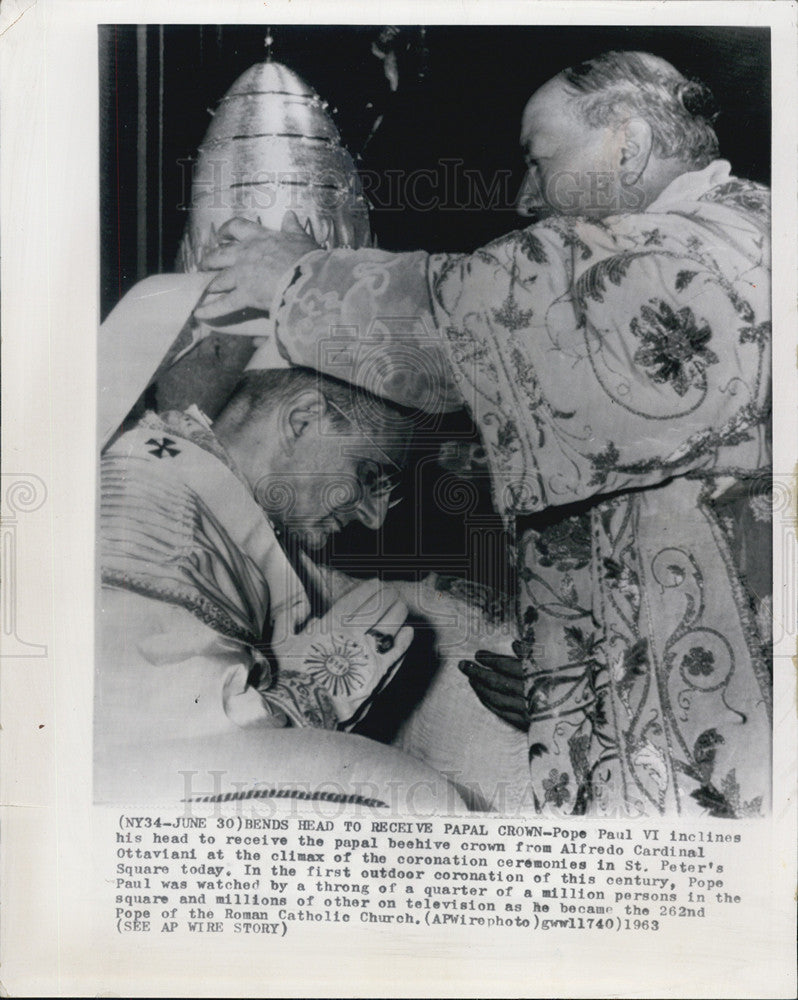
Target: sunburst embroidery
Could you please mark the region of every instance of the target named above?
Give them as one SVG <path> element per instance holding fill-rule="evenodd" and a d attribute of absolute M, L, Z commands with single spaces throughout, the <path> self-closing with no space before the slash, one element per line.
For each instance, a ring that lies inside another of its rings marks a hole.
<path fill-rule="evenodd" d="M 315 682 L 326 688 L 332 696 L 349 695 L 354 691 L 364 686 L 366 678 L 363 669 L 369 664 L 364 651 L 360 644 L 343 636 L 332 636 L 330 647 L 315 642 L 311 646 L 312 653 L 305 658 L 305 665 Z"/>

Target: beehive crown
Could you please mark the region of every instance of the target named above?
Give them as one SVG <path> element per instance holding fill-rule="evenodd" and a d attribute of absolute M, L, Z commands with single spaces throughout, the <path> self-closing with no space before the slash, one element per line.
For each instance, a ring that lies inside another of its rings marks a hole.
<path fill-rule="evenodd" d="M 292 70 L 280 63 L 269 61 L 255 64 L 243 73 L 220 100 L 199 150 L 193 173 L 188 221 L 177 260 L 182 270 L 195 270 L 204 248 L 212 239 L 212 231 L 234 216 L 251 219 L 271 228 L 280 228 L 284 212 L 292 209 L 316 240 L 325 248 L 365 246 L 371 242 L 367 207 L 352 158 L 341 144 L 339 132 L 319 95 Z"/>

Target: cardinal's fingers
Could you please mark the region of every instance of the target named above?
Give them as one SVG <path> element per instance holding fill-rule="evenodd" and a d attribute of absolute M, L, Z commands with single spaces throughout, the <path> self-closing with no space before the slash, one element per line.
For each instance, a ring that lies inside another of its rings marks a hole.
<path fill-rule="evenodd" d="M 473 658 L 477 663 L 503 676 L 523 681 L 524 677 L 524 667 L 522 662 L 514 657 L 483 650 L 478 650 Z"/>
<path fill-rule="evenodd" d="M 519 710 L 514 704 L 498 701 L 494 698 L 483 693 L 477 686 L 472 683 L 471 687 L 479 700 L 488 710 L 516 729 L 525 732 L 528 728 L 528 719 L 525 713 Z"/>
<path fill-rule="evenodd" d="M 266 228 L 261 223 L 240 217 L 233 217 L 223 224 L 219 229 L 217 235 L 217 239 L 221 242 L 227 240 L 242 241 L 253 237 L 263 233 Z"/>
<path fill-rule="evenodd" d="M 492 691 L 522 699 L 524 695 L 524 686 L 521 679 L 507 677 L 497 673 L 490 668 L 483 667 L 479 663 L 465 659 L 458 664 L 459 668 L 468 678 L 473 683 L 478 683 L 483 687 Z"/>
<path fill-rule="evenodd" d="M 481 703 L 492 712 L 517 729 L 525 731 L 528 727 L 528 720 L 526 708 L 521 699 L 516 697 L 498 693 L 485 687 L 477 681 L 471 680 L 469 682 L 472 689 Z"/>
<path fill-rule="evenodd" d="M 222 246 L 216 246 L 206 251 L 202 256 L 200 262 L 200 270 L 219 270 L 231 267 L 235 264 L 240 252 L 240 243 L 228 243 Z"/>
<path fill-rule="evenodd" d="M 528 725 L 528 719 L 526 707 L 514 698 L 485 689 L 471 681 L 470 686 L 481 702 L 503 718 L 520 727 Z"/>

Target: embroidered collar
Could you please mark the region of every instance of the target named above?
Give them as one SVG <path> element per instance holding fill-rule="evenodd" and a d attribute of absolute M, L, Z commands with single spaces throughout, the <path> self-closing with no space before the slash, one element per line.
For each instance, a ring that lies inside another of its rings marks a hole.
<path fill-rule="evenodd" d="M 193 403 L 186 411 L 172 410 L 158 414 L 153 411 L 147 411 L 140 422 L 141 426 L 159 432 L 165 432 L 188 441 L 217 458 L 244 484 L 250 493 L 252 489 L 243 474 L 232 457 L 226 450 L 213 432 L 211 420 Z"/>
<path fill-rule="evenodd" d="M 668 212 L 676 209 L 683 210 L 685 203 L 694 202 L 711 189 L 729 180 L 731 176 L 731 164 L 725 160 L 714 160 L 704 169 L 697 171 L 690 171 L 675 178 L 644 211 L 648 213 Z"/>

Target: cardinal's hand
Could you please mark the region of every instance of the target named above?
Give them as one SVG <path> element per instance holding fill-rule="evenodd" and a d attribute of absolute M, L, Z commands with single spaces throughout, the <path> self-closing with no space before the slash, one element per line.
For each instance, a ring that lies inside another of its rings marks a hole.
<path fill-rule="evenodd" d="M 236 217 L 224 224 L 218 231 L 216 245 L 205 252 L 200 262 L 200 269 L 219 272 L 207 289 L 204 297 L 194 312 L 195 318 L 211 326 L 222 326 L 234 323 L 255 313 L 267 314 L 286 273 L 307 253 L 320 247 L 303 228 L 294 212 L 287 211 L 283 219 L 281 231 L 268 229 L 256 222 Z"/>
<path fill-rule="evenodd" d="M 467 677 L 472 688 L 481 702 L 493 713 L 517 729 L 524 731 L 528 728 L 529 720 L 525 694 L 525 677 L 523 661 L 515 657 L 484 651 L 477 651 L 474 660 L 461 660 L 458 667 Z"/>

